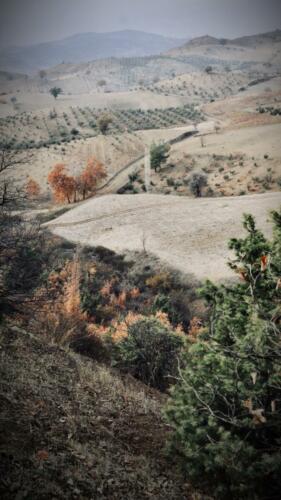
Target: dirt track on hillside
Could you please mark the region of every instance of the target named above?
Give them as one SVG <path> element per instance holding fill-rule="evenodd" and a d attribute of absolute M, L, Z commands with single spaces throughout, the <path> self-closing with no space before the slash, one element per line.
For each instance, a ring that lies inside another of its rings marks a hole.
<path fill-rule="evenodd" d="M 173 267 L 187 274 L 192 274 L 198 279 L 210 278 L 217 281 L 234 276 L 226 263 L 230 255 L 227 245 L 228 239 L 245 234 L 241 223 L 243 212 L 252 213 L 256 218 L 258 227 L 262 229 L 268 237 L 271 233 L 271 226 L 268 221 L 270 210 L 279 208 L 281 204 L 281 193 L 266 193 L 268 194 L 223 198 L 210 198 L 194 199 L 161 195 L 110 195 L 90 200 L 48 224 L 49 228 L 55 233 L 71 241 L 92 246 L 101 245 L 118 252 L 129 250 L 143 250 L 143 247 Z"/>

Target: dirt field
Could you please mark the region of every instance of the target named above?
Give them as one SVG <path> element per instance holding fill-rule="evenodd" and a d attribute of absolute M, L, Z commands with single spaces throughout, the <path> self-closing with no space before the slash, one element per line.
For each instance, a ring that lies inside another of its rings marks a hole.
<path fill-rule="evenodd" d="M 254 215 L 260 228 L 270 235 L 270 225 L 268 221 L 269 210 L 280 208 L 281 200 L 281 193 L 270 193 L 259 195 L 214 199 L 192 199 L 159 195 L 109 195 L 90 200 L 53 221 L 48 226 L 54 233 L 74 242 L 78 242 L 84 245 L 101 245 L 118 252 L 143 249 L 156 255 L 174 268 L 203 280 L 209 278 L 216 281 L 232 277 L 234 273 L 225 265 L 229 254 L 227 243 L 231 237 L 238 237 L 243 234 L 241 223 L 242 214 L 246 212 Z"/>

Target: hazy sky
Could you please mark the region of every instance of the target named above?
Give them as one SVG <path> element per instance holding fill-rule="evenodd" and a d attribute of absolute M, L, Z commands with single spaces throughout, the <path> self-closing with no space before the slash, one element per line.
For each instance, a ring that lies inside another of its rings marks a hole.
<path fill-rule="evenodd" d="M 231 37 L 273 30 L 281 27 L 281 0 L 1 0 L 0 23 L 0 45 L 22 45 L 63 38 L 76 33 L 92 31 L 102 32 L 129 29 L 134 29 L 179 37 L 189 37 L 207 34 L 224 37 Z"/>

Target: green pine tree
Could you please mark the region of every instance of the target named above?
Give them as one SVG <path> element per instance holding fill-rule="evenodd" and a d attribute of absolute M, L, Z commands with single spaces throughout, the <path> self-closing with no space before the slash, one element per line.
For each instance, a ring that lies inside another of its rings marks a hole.
<path fill-rule="evenodd" d="M 179 454 L 182 458 L 183 468 L 194 485 L 212 494 L 217 499 L 280 499 L 281 479 L 281 340 L 280 336 L 281 308 L 281 213 L 274 212 L 272 216 L 274 224 L 274 238 L 270 243 L 256 227 L 253 217 L 249 215 L 244 216 L 244 226 L 248 235 L 243 239 L 232 239 L 229 245 L 236 255 L 236 259 L 229 266 L 240 275 L 241 282 L 230 286 L 216 286 L 209 281 L 201 292 L 209 304 L 210 316 L 208 326 L 198 336 L 197 341 L 188 343 L 184 366 L 179 375 L 179 383 L 174 387 L 166 411 L 167 418 L 173 430 L 170 446 L 171 452 Z"/>

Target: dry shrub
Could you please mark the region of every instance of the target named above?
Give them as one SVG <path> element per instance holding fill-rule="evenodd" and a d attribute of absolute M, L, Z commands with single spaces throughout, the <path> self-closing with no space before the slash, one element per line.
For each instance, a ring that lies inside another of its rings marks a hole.
<path fill-rule="evenodd" d="M 131 290 L 130 290 L 129 294 L 132 299 L 135 299 L 139 297 L 141 293 L 139 289 L 140 288 L 135 287 Z"/>
<path fill-rule="evenodd" d="M 26 192 L 29 199 L 35 199 L 39 196 L 41 191 L 40 188 L 39 184 L 32 178 L 29 178 L 26 185 Z"/>
<path fill-rule="evenodd" d="M 52 272 L 49 276 L 47 286 L 38 290 L 35 295 L 32 307 L 34 315 L 30 325 L 33 330 L 39 330 L 40 334 L 50 340 L 63 345 L 71 343 L 79 334 L 84 333 L 86 325 L 86 316 L 81 310 L 80 283 L 81 270 L 77 255 L 73 260 L 67 262 L 60 272 Z"/>
<path fill-rule="evenodd" d="M 179 335 L 184 335 L 184 333 L 181 325 L 179 325 L 175 328 L 173 327 L 168 318 L 167 314 L 161 311 L 157 311 L 155 315 L 145 316 L 141 314 L 138 314 L 131 312 L 128 313 L 125 318 L 112 321 L 111 325 L 106 329 L 104 333 L 108 335 L 115 344 L 123 340 L 128 337 L 128 330 L 130 326 L 135 324 L 135 323 L 145 319 L 156 320 L 163 326 L 167 328 L 172 332 Z"/>
<path fill-rule="evenodd" d="M 100 292 L 101 296 L 105 298 L 105 297 L 109 297 L 111 294 L 113 281 L 112 280 L 110 281 L 106 281 L 103 286 L 100 290 Z"/>
<path fill-rule="evenodd" d="M 37 290 L 31 305 L 30 315 L 32 319 L 29 324 L 30 330 L 37 334 L 39 334 L 47 340 L 62 345 L 68 345 L 78 352 L 89 356 L 95 359 L 102 360 L 105 355 L 105 350 L 101 340 L 101 333 L 88 315 L 83 311 L 81 302 L 80 285 L 82 272 L 78 252 L 72 261 L 67 261 L 61 270 L 57 272 L 51 272 L 48 278 L 46 286 Z M 91 274 L 95 274 L 95 266 L 91 265 L 87 271 Z"/>
<path fill-rule="evenodd" d="M 191 342 L 196 342 L 199 334 L 203 331 L 203 329 L 202 320 L 196 316 L 191 319 L 188 332 L 188 337 Z"/>
<path fill-rule="evenodd" d="M 170 290 L 172 287 L 172 278 L 169 272 L 164 272 L 162 273 L 156 274 L 146 280 L 146 285 L 151 288 L 155 290 Z"/>
<path fill-rule="evenodd" d="M 120 309 L 125 309 L 127 298 L 127 294 L 124 290 L 117 295 L 117 296 L 112 294 L 110 298 L 110 304 Z"/>

